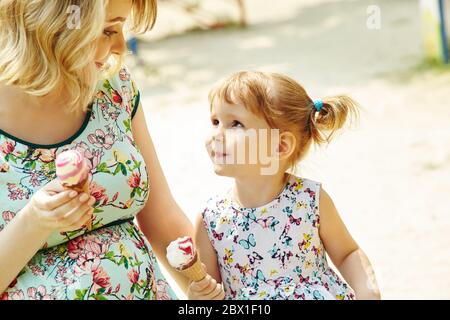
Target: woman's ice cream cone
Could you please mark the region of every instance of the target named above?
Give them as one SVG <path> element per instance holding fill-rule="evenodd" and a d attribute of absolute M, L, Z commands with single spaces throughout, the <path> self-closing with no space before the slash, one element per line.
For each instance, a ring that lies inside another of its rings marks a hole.
<path fill-rule="evenodd" d="M 60 181 L 63 186 L 69 188 L 78 192 L 79 193 L 85 193 L 90 195 L 90 191 L 89 176 L 90 169 L 85 158 L 78 151 L 74 150 L 68 150 L 58 155 L 55 161 L 56 169 L 56 174 Z M 89 230 L 92 229 L 92 221 L 89 221 L 86 226 Z"/>

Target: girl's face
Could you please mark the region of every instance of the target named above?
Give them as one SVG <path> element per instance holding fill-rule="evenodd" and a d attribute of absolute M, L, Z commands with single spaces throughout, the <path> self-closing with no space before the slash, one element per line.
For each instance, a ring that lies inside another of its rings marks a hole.
<path fill-rule="evenodd" d="M 97 41 L 97 48 L 95 58 L 95 63 L 98 69 L 102 69 L 112 54 L 123 55 L 127 50 L 126 41 L 124 35 L 124 24 L 131 12 L 132 8 L 132 0 L 109 0 L 107 8 L 107 18 L 105 22 L 103 33 Z"/>
<path fill-rule="evenodd" d="M 231 105 L 223 102 L 216 102 L 211 110 L 211 131 L 206 140 L 206 147 L 209 155 L 213 163 L 215 172 L 219 175 L 237 178 L 242 177 L 253 177 L 261 175 L 272 175 L 279 172 L 279 162 L 277 157 L 277 153 L 279 133 L 278 130 L 271 129 L 267 122 L 261 117 L 257 116 L 240 104 L 235 104 Z"/>

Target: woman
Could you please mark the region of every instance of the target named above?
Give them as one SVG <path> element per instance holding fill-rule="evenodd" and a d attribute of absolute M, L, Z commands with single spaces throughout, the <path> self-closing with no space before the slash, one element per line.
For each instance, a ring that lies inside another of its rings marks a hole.
<path fill-rule="evenodd" d="M 0 0 L 0 299 L 167 299 L 176 298 L 160 271 L 154 253 L 167 268 L 184 291 L 189 281 L 170 269 L 165 256 L 165 247 L 176 237 L 193 234 L 191 224 L 172 197 L 149 135 L 137 88 L 128 71 L 120 65 L 121 58 L 127 51 L 124 36 L 124 26 L 129 22 L 133 31 L 144 32 L 151 29 L 156 18 L 156 0 L 63 0 L 57 1 L 35 0 Z M 90 195 L 64 189 L 55 177 L 55 156 L 68 149 L 77 149 L 88 159 L 90 167 Z M 117 67 L 107 67 L 111 58 L 115 58 Z M 90 219 L 94 223 L 91 231 L 84 227 Z M 139 228 L 132 222 L 136 216 Z M 219 291 L 216 284 L 211 292 Z M 100 76 L 109 73 L 107 79 Z"/>

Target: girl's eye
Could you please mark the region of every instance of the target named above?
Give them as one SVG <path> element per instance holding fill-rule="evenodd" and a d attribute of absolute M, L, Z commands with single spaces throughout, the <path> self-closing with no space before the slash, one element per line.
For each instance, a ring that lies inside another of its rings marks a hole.
<path fill-rule="evenodd" d="M 234 120 L 232 124 L 232 127 L 237 127 L 244 128 L 244 125 L 240 122 L 236 120 Z"/>
<path fill-rule="evenodd" d="M 211 122 L 213 126 L 217 126 L 219 123 L 220 122 L 216 119 L 212 119 Z"/>

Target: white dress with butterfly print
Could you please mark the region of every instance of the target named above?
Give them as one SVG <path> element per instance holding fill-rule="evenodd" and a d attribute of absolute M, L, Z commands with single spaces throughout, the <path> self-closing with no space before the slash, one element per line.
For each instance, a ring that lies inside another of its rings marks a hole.
<path fill-rule="evenodd" d="M 291 176 L 285 187 L 278 197 L 264 206 L 257 208 L 242 208 L 231 198 L 231 191 L 222 197 L 218 196 L 210 198 L 202 214 L 205 227 L 217 255 L 224 288 L 227 299 L 251 300 L 258 299 L 354 299 L 354 292 L 328 265 L 323 245 L 319 236 L 319 202 L 320 183 L 305 179 Z"/>

